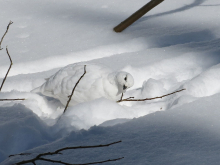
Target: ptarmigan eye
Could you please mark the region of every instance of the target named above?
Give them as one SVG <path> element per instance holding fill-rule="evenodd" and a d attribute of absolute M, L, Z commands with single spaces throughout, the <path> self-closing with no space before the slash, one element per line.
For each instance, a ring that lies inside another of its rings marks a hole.
<path fill-rule="evenodd" d="M 126 81 L 127 81 L 127 76 L 123 79 Z"/>

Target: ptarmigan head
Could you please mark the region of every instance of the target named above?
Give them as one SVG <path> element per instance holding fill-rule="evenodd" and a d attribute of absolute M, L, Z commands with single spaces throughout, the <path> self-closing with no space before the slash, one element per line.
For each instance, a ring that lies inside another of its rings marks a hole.
<path fill-rule="evenodd" d="M 116 81 L 118 85 L 118 93 L 124 93 L 126 90 L 127 89 L 133 86 L 134 84 L 134 80 L 131 74 L 130 74 L 126 72 L 121 71 L 117 73 L 116 76 Z"/>

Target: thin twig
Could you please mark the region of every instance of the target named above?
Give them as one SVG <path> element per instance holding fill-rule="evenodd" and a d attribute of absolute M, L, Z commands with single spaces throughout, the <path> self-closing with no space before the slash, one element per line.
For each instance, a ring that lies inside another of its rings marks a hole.
<path fill-rule="evenodd" d="M 24 98 L 20 99 L 0 99 L 0 101 L 14 101 L 21 100 L 19 101 L 23 100 L 27 100 Z"/>
<path fill-rule="evenodd" d="M 26 155 L 31 155 L 31 153 L 19 153 L 21 154 L 10 155 L 7 157 L 11 157 L 19 155 L 21 156 Z"/>
<path fill-rule="evenodd" d="M 0 50 L 4 49 L 2 47 L 1 49 L 1 45 L 4 38 L 8 31 L 11 24 L 14 24 L 12 23 L 14 22 L 10 21 L 7 27 L 6 31 L 2 37 L 0 42 Z"/>
<path fill-rule="evenodd" d="M 123 92 L 120 99 L 120 100 L 117 101 L 121 101 L 123 98 Z"/>
<path fill-rule="evenodd" d="M 123 92 L 120 99 L 121 100 L 116 101 L 118 102 L 121 102 L 123 99 Z M 130 98 L 126 98 L 126 100 L 134 98 L 135 97 L 128 97 Z"/>
<path fill-rule="evenodd" d="M 71 164 L 55 160 L 48 159 L 44 158 L 41 158 L 44 156 L 60 154 L 60 152 L 73 149 L 78 149 L 95 148 L 107 147 L 121 142 L 123 141 L 118 141 L 116 142 L 115 142 L 103 145 L 86 146 L 71 147 L 67 147 L 59 149 L 53 152 L 42 153 L 38 155 L 34 158 L 29 160 L 26 160 L 16 163 L 18 165 L 24 164 L 31 163 L 35 164 L 35 161 L 39 160 L 52 162 L 55 163 L 59 163 L 67 165 L 77 165 L 75 164 Z M 80 165 L 84 165 L 95 164 L 108 162 L 112 161 L 116 161 L 124 158 L 122 157 L 123 158 L 111 159 L 107 160 L 98 162 L 95 162 L 83 164 L 77 164 Z M 26 155 L 24 154 L 17 154 L 20 155 Z M 16 155 L 12 155 L 10 156 L 14 156 Z"/>
<path fill-rule="evenodd" d="M 119 141 L 115 142 L 103 145 L 88 146 L 84 146 L 72 147 L 68 147 L 56 150 L 54 153 L 57 154 L 62 151 L 67 150 L 75 149 L 79 149 L 94 148 L 98 148 L 105 147 L 116 144 L 121 142 L 123 141 Z M 47 153 L 47 155 L 50 155 L 50 153 Z"/>
<path fill-rule="evenodd" d="M 161 96 L 152 98 L 138 99 L 134 99 L 134 97 L 130 97 L 125 99 L 119 100 L 116 102 L 130 101 L 143 101 L 156 99 L 161 98 L 174 94 L 178 92 L 180 92 L 184 90 L 185 90 L 187 89 L 182 89 L 177 91 Z"/>
<path fill-rule="evenodd" d="M 102 161 L 89 163 L 81 164 L 75 164 L 78 165 L 85 165 L 98 164 L 109 162 L 116 161 L 123 159 L 125 157 L 120 157 L 122 158 L 112 159 Z"/>
<path fill-rule="evenodd" d="M 6 46 L 6 51 L 10 60 L 10 65 L 8 70 L 5 76 L 1 85 L 0 90 L 0 92 L 2 88 L 6 79 L 8 74 L 10 70 L 12 65 L 13 65 L 12 60 L 8 51 L 8 48 Z"/>
<path fill-rule="evenodd" d="M 86 165 L 99 164 L 109 162 L 120 160 L 124 158 L 125 157 L 120 157 L 122 158 L 112 159 L 101 161 L 88 163 L 78 164 L 72 164 L 61 161 L 54 160 L 43 158 L 39 158 L 39 160 L 50 162 L 54 163 L 58 163 L 66 165 Z"/>
<path fill-rule="evenodd" d="M 79 79 L 75 85 L 72 91 L 70 96 L 68 96 L 69 98 L 69 100 L 68 100 L 63 113 L 64 114 L 67 109 L 68 106 L 70 101 L 71 101 L 71 99 L 74 93 L 76 87 L 80 81 L 84 76 L 86 73 L 86 65 L 84 65 L 84 73 L 83 74 Z"/>

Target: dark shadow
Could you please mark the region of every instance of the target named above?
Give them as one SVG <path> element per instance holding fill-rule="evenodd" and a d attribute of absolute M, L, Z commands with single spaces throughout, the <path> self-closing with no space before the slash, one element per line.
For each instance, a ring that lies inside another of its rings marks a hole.
<path fill-rule="evenodd" d="M 214 5 L 200 5 L 198 6 L 205 7 L 216 7 L 220 6 L 220 4 L 216 4 Z"/>
<path fill-rule="evenodd" d="M 208 30 L 204 30 L 202 31 L 198 31 L 186 33 L 178 34 L 174 35 L 170 35 L 166 36 L 167 35 L 155 37 L 150 40 L 151 43 L 150 44 L 151 46 L 149 47 L 164 47 L 176 45 L 181 44 L 183 44 L 195 42 L 201 42 L 214 39 L 216 37 L 211 33 L 212 32 Z"/>
<path fill-rule="evenodd" d="M 142 17 L 144 18 L 140 19 L 141 20 L 136 22 L 143 22 L 143 21 L 157 17 L 163 16 L 176 13 L 191 9 L 197 6 L 199 6 L 207 0 L 194 0 L 194 2 L 188 5 L 186 5 L 182 7 L 169 11 L 153 15 Z"/>

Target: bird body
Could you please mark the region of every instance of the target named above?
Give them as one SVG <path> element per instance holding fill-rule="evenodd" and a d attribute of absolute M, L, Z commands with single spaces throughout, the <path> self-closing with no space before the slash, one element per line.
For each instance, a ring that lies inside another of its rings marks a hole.
<path fill-rule="evenodd" d="M 66 104 L 73 89 L 77 82 L 84 72 L 84 65 L 86 65 L 86 73 L 77 85 L 74 91 L 74 94 L 71 99 L 69 105 L 73 105 L 84 102 L 96 99 L 102 97 L 112 100 L 116 100 L 120 99 L 120 94 L 125 92 L 127 88 L 133 86 L 134 81 L 132 76 L 126 72 L 113 72 L 108 68 L 104 66 L 95 64 L 79 63 L 74 63 L 76 64 L 71 64 L 61 69 L 56 73 L 46 80 L 46 82 L 36 89 L 32 90 L 32 92 L 39 93 L 51 97 L 53 97 L 60 100 L 63 105 L 67 105 Z"/>

